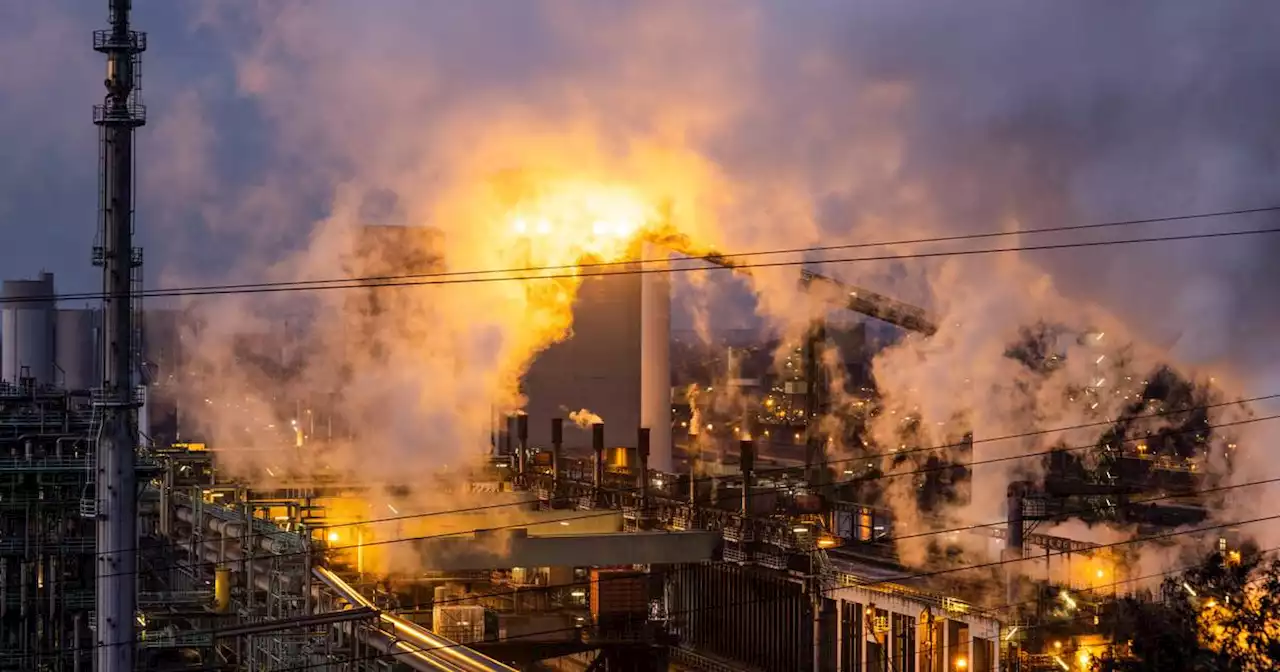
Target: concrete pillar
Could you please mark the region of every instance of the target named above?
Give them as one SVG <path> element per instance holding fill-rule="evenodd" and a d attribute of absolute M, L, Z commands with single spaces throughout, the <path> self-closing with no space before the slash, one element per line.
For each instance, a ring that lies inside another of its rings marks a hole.
<path fill-rule="evenodd" d="M 671 285 L 669 273 L 652 271 L 669 268 L 669 250 L 650 243 L 643 243 L 641 253 L 643 267 L 641 294 L 641 390 L 640 426 L 651 428 L 651 467 L 662 472 L 672 472 L 672 438 L 670 338 L 671 328 Z"/>

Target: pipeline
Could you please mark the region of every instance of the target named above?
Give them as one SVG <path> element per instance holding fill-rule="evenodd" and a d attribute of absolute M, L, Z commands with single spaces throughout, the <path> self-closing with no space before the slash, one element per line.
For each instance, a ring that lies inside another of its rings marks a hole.
<path fill-rule="evenodd" d="M 387 641 L 379 642 L 376 637 L 367 640 L 377 648 L 381 646 L 394 647 L 407 653 L 396 658 L 407 658 L 432 666 L 427 668 L 415 667 L 415 669 L 440 669 L 474 671 L 515 672 L 515 669 L 454 642 L 393 614 L 379 612 L 379 618 L 383 624 L 391 627 L 391 635 L 373 628 L 366 629 L 366 633 L 376 633 L 387 637 Z M 372 603 L 330 570 L 318 567 L 312 570 L 316 579 L 354 606 L 376 608 Z"/>
<path fill-rule="evenodd" d="M 257 540 L 257 545 L 264 551 L 278 555 L 286 554 L 294 550 L 293 545 L 278 536 L 262 534 L 262 532 L 246 531 L 244 522 L 207 515 L 205 519 L 205 526 L 207 530 L 229 539 L 236 539 L 246 536 L 251 536 Z M 192 508 L 183 505 L 175 506 L 176 519 L 195 525 Z"/>

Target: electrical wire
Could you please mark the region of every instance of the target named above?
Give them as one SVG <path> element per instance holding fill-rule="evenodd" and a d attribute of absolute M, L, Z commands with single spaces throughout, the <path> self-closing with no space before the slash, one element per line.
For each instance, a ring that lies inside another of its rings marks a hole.
<path fill-rule="evenodd" d="M 1000 567 L 1036 559 L 1036 558 L 1013 558 L 916 573 L 907 577 L 896 577 L 890 580 L 874 580 L 855 586 L 839 586 L 832 588 L 820 588 L 813 592 L 820 595 L 847 588 L 866 588 L 879 585 L 973 570 Z M 1280 513 L 1251 519 L 1145 536 L 1123 541 L 1100 544 L 1097 548 L 1115 548 L 1133 544 L 1179 537 L 1186 535 L 1276 520 L 1280 519 Z M 299 672 L 340 662 L 349 663 L 390 658 L 411 653 L 428 653 L 432 651 L 453 648 L 467 648 L 462 644 L 441 646 L 419 647 L 418 651 L 387 653 L 351 658 L 341 661 L 328 661 L 323 663 L 275 668 L 275 672 Z M 677 615 L 696 613 L 703 611 L 718 611 L 751 604 L 773 601 L 780 598 L 755 598 L 749 600 L 732 602 L 725 604 L 678 611 Z M 552 634 L 575 632 L 579 628 L 573 627 L 524 634 L 507 640 L 546 636 Z M 667 617 L 671 616 L 673 612 L 667 611 Z"/>
<path fill-rule="evenodd" d="M 592 262 L 566 265 L 519 267 L 507 269 L 451 271 L 352 278 L 213 285 L 146 290 L 130 294 L 136 298 L 225 295 L 387 287 L 424 286 L 575 278 L 716 270 L 738 270 L 779 267 L 978 255 L 1194 240 L 1280 233 L 1280 227 L 1270 228 L 1094 241 L 1087 241 L 922 253 L 908 253 L 832 259 L 815 259 L 704 266 L 633 268 L 638 261 Z M 754 251 L 732 254 L 713 254 L 676 260 L 714 262 L 734 258 L 807 253 L 886 246 L 965 241 L 1016 235 L 1102 228 L 1262 212 L 1280 211 L 1280 205 L 1264 208 L 1071 226 L 912 239 L 874 243 L 863 243 Z M 98 300 L 107 298 L 104 292 L 85 292 L 22 298 L 21 301 Z M 627 265 L 625 270 L 585 272 L 581 269 L 604 268 Z M 0 304 L 20 300 L 0 297 Z M 535 275 L 510 275 L 523 273 L 539 273 Z M 474 276 L 504 274 L 497 277 Z M 556 273 L 545 271 L 571 271 Z"/>
<path fill-rule="evenodd" d="M 1116 425 L 1117 419 L 983 438 L 932 446 L 882 452 L 861 456 L 825 461 L 824 465 L 829 466 L 940 451 L 1078 430 Z M 531 501 L 516 501 L 429 512 L 380 517 L 357 521 L 314 526 L 310 529 L 320 531 L 442 516 L 527 506 Z M 1124 420 L 1132 421 L 1173 416 L 1194 412 L 1280 399 L 1280 393 L 1185 408 L 1138 414 Z M 967 463 L 971 466 L 1046 456 L 1058 452 L 1074 452 L 1096 448 L 1096 443 L 1091 445 L 1060 448 Z M 952 468 L 956 465 L 940 465 L 907 472 L 893 472 L 874 477 L 866 476 L 838 481 L 833 486 L 927 473 Z M 805 467 L 776 467 L 753 471 L 753 476 L 762 477 L 804 471 Z M 625 488 L 612 488 L 608 492 L 620 494 L 636 493 L 642 490 L 642 485 Z M 280 532 L 255 532 L 236 538 L 245 540 L 276 535 Z M 551 503 L 572 503 L 576 497 L 567 495 L 550 498 Z M 734 479 L 726 476 L 706 476 L 692 479 L 696 482 Z M 1270 420 L 1278 415 L 1243 421 L 1239 424 Z M 1235 425 L 1224 423 L 1217 425 L 1209 425 L 1208 430 Z M 133 551 L 152 550 L 155 546 L 132 548 Z M 1148 437 L 1132 437 L 1123 442 L 1143 440 Z M 1194 429 L 1178 433 L 1193 433 L 1201 429 Z"/>
<path fill-rule="evenodd" d="M 895 584 L 920 578 L 1018 562 L 1037 560 L 1039 555 L 980 564 L 950 568 L 862 582 L 856 585 L 842 586 L 828 590 L 837 590 L 841 588 L 860 588 L 886 584 Z M 1179 536 L 1192 533 L 1232 527 L 1280 518 L 1276 515 L 1247 521 L 1240 521 L 1188 530 L 1181 530 L 1123 541 L 1096 545 L 1088 551 Z M 444 600 L 434 600 L 428 604 L 416 604 L 405 607 L 411 609 L 493 597 L 511 596 L 519 592 L 558 590 L 594 583 L 577 581 L 565 584 L 527 588 L 519 591 L 507 590 Z M 1195 490 L 1183 493 L 1154 497 L 1143 500 L 1127 502 L 1126 506 L 1138 505 L 1158 500 L 1272 484 L 1280 481 L 1278 477 L 1253 482 Z M 1008 521 L 1000 521 L 977 526 L 968 526 L 933 531 L 926 533 L 896 537 L 892 540 L 957 533 L 985 526 L 1004 525 Z M 1110 507 L 1094 505 L 1074 510 L 1069 510 L 1061 514 L 1065 516 L 1098 512 Z M 992 613 L 1019 604 L 978 608 L 984 613 Z M 89 647 L 82 647 L 75 650 L 83 652 L 111 645 L 100 644 Z M 736 563 L 721 560 L 709 563 L 713 565 L 728 566 Z M 556 630 L 543 633 L 531 633 L 527 636 L 556 633 L 577 628 Z M 384 541 L 384 543 L 417 540 L 410 538 Z M 195 634 L 217 634 L 217 629 Z M 58 655 L 54 654 L 30 654 L 36 656 Z M 596 582 L 604 582 L 612 579 L 602 578 Z M 133 643 L 140 643 L 144 640 L 138 639 Z M 269 557 L 283 557 L 282 554 Z"/>
<path fill-rule="evenodd" d="M 411 537 L 400 537 L 382 540 L 374 540 L 357 544 L 332 546 L 328 547 L 329 551 L 358 549 L 400 543 L 428 541 L 446 538 L 455 538 L 480 531 L 475 529 Z M 118 576 L 124 576 L 169 569 L 188 568 L 194 569 L 216 567 L 221 562 L 210 561 L 185 562 L 145 570 L 137 569 L 99 575 L 98 579 Z M 913 471 L 850 479 L 833 484 L 835 485 L 880 480 L 884 478 L 905 476 L 952 468 L 952 464 L 946 466 L 926 467 Z M 609 510 L 562 518 L 556 522 L 570 522 L 619 515 L 618 510 Z M 1280 419 L 1280 414 L 1220 424 L 1214 427 L 1234 426 Z M 290 557 L 305 557 L 314 551 L 307 550 L 275 554 L 266 554 L 263 559 L 274 559 Z M 485 528 L 484 531 L 496 531 L 529 527 L 529 522 L 516 523 Z M 1037 456 L 1035 453 L 1017 456 L 1010 456 L 972 463 L 979 464 L 1001 462 Z M 786 485 L 756 490 L 749 495 L 754 496 L 787 489 Z M 1084 450 L 1096 448 L 1096 443 L 1085 446 L 1078 446 L 1073 450 Z M 1123 443 L 1146 439 L 1143 438 L 1124 439 Z M 1181 434 L 1202 431 L 1198 428 L 1194 430 L 1184 430 Z M 173 542 L 174 547 L 181 547 L 185 544 Z M 1046 451 L 1042 454 L 1050 454 L 1055 451 Z"/>
<path fill-rule="evenodd" d="M 466 534 L 473 533 L 478 530 L 470 530 L 426 536 L 377 540 L 353 546 L 344 546 L 332 547 L 328 550 L 338 550 L 356 548 L 363 546 L 374 546 L 415 541 L 422 541 L 441 538 L 451 538 Z M 159 571 L 167 569 L 189 568 L 194 569 L 203 566 L 216 566 L 222 563 L 214 562 L 192 562 L 190 563 L 177 563 L 164 567 L 105 575 L 98 578 L 106 578 L 110 576 Z M 959 528 L 937 530 L 925 533 L 897 537 L 893 540 L 925 536 L 937 536 L 971 530 L 979 526 L 967 526 Z M 1203 489 L 1203 492 L 1225 491 L 1277 482 L 1280 478 L 1262 481 Z M 834 484 L 841 485 L 847 483 L 910 475 L 911 471 L 906 473 L 883 474 L 879 476 L 850 479 Z M 612 510 L 570 517 L 563 520 L 578 520 L 617 515 L 618 511 Z M 1280 415 L 1257 418 L 1253 418 L 1235 423 L 1222 423 L 1211 428 L 1276 419 L 1280 419 Z M 1179 493 L 1131 503 L 1129 504 L 1140 504 L 1161 499 L 1187 496 L 1198 493 L 1194 491 L 1186 493 Z M 263 559 L 274 559 L 307 554 L 311 551 L 304 551 L 300 553 L 264 554 Z M 875 583 L 889 583 L 910 580 L 917 577 L 906 575 L 882 580 Z M 748 496 L 754 496 L 781 489 L 785 489 L 786 485 L 780 487 L 761 489 L 753 492 Z M 500 526 L 488 529 L 496 530 L 526 527 L 529 523 L 520 523 L 512 525 Z M 1019 457 L 1028 457 L 1033 455 L 1026 455 L 1009 458 L 997 458 L 991 461 L 1003 461 L 1007 459 L 1019 459 Z M 1085 513 L 1103 508 L 1095 506 L 1078 512 Z M 922 472 L 935 470 L 941 468 L 951 468 L 947 466 L 917 470 Z M 1096 443 L 1080 447 L 1081 449 L 1096 448 Z M 83 651 L 92 648 L 100 648 L 108 645 L 96 645 L 92 647 L 83 647 Z M 1180 433 L 1192 433 L 1203 429 L 1198 428 L 1193 430 L 1185 430 Z M 1142 440 L 1146 437 L 1135 437 L 1124 441 L 1135 440 Z M 186 545 L 179 542 L 172 542 L 174 547 Z M 1196 409 L 1187 409 L 1182 411 L 1174 411 L 1169 413 L 1185 412 Z M 1063 428 L 1056 430 L 1045 431 L 1065 431 L 1072 428 Z M 50 655 L 54 654 L 31 654 L 37 656 Z M 1004 524 L 1002 521 L 988 525 Z M 1101 545 L 1094 548 L 1101 548 L 1105 546 Z M 548 587 L 549 589 L 563 586 Z M 140 639 L 134 643 L 141 643 Z"/>

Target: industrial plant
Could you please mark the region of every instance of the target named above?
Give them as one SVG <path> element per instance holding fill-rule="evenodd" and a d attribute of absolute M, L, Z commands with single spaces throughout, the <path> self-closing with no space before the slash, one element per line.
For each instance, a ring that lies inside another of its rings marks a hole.
<path fill-rule="evenodd" d="M 414 287 L 451 276 L 442 251 L 448 233 L 427 226 L 363 225 L 349 239 L 335 329 L 282 320 L 234 333 L 228 359 L 211 360 L 204 335 L 216 326 L 186 308 L 143 306 L 143 250 L 135 242 L 135 135 L 148 121 L 137 74 L 148 37 L 133 28 L 130 0 L 110 0 L 109 28 L 94 32 L 92 47 L 107 58 L 106 96 L 92 112 L 102 140 L 99 232 L 84 261 L 102 269 L 101 297 L 80 308 L 60 299 L 53 274 L 4 281 L 0 309 L 0 670 L 125 672 L 135 670 L 648 670 L 866 672 L 1084 671 L 1102 650 L 1124 650 L 1102 624 L 1119 598 L 1136 593 L 1139 559 L 1132 546 L 1072 537 L 1068 530 L 1112 525 L 1150 536 L 1206 523 L 1230 469 L 1234 440 L 1209 422 L 1217 393 L 1171 368 L 1129 369 L 1102 331 L 1047 323 L 1028 325 L 1001 360 L 1027 386 L 1074 366 L 1088 378 L 1059 402 L 1098 426 L 1086 445 L 1058 444 L 992 477 L 990 439 L 967 416 L 926 429 L 914 407 L 879 390 L 871 360 L 888 347 L 935 338 L 941 329 L 929 311 L 810 267 L 769 270 L 794 273 L 794 300 L 808 315 L 804 330 L 751 331 L 730 343 L 672 332 L 673 268 L 690 259 L 748 281 L 762 270 L 695 240 L 662 203 L 629 220 L 594 225 L 609 247 L 574 255 L 569 273 L 530 263 L 515 292 L 540 309 L 527 322 L 535 344 L 518 351 L 507 342 L 473 357 L 510 358 L 512 376 L 479 412 L 422 441 L 472 442 L 483 448 L 400 481 L 338 455 L 361 454 L 363 443 L 401 440 L 369 429 L 377 413 L 452 414 L 403 394 L 376 409 L 353 405 L 347 394 L 369 374 L 407 367 L 400 343 L 421 343 L 421 357 L 452 336 L 404 317 L 430 309 L 437 287 Z M 530 261 L 558 222 L 537 212 L 552 196 L 504 174 L 511 241 Z M 948 514 L 995 499 L 1000 518 L 978 525 Z M 1199 535 L 1230 555 L 1244 548 L 1225 526 Z"/>

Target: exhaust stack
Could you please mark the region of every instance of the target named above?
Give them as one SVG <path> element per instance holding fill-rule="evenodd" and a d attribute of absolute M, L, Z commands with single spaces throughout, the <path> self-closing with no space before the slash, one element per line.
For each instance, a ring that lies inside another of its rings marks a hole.
<path fill-rule="evenodd" d="M 559 481 L 559 471 L 560 459 L 563 443 L 563 418 L 556 417 L 551 420 L 551 442 L 552 446 L 551 457 L 551 468 L 553 488 L 553 492 Z"/>
<path fill-rule="evenodd" d="M 593 480 L 594 487 L 598 490 L 603 487 L 604 465 L 604 427 L 603 423 L 592 423 L 592 442 L 594 459 Z"/>
<path fill-rule="evenodd" d="M 520 413 L 515 416 L 517 441 L 517 473 L 522 475 L 525 474 L 527 468 L 528 440 L 528 415 L 524 413 Z"/>
<path fill-rule="evenodd" d="M 742 476 L 742 489 L 741 512 L 743 516 L 749 515 L 751 491 L 753 478 L 755 451 L 754 442 L 750 439 L 742 439 L 740 443 L 740 465 Z"/>

